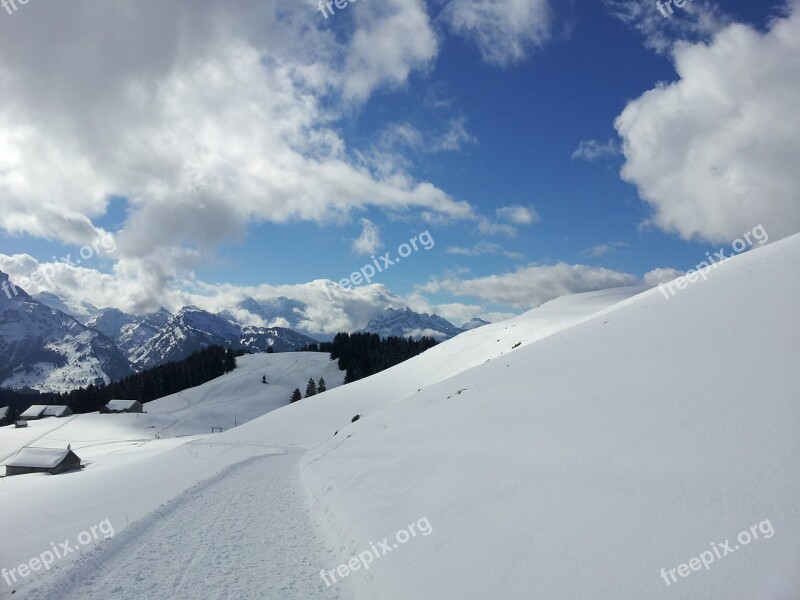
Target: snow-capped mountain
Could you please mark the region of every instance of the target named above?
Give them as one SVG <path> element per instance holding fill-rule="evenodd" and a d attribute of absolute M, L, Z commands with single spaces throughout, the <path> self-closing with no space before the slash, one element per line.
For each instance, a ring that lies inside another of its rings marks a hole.
<path fill-rule="evenodd" d="M 215 344 L 257 351 L 266 351 L 270 346 L 277 352 L 290 351 L 317 340 L 285 328 L 278 327 L 266 328 L 248 326 L 242 327 L 217 315 L 202 310 L 194 306 L 182 308 L 176 315 L 169 317 L 165 325 L 161 330 L 132 353 L 132 361 L 137 367 L 148 368 L 172 360 L 179 360 L 200 349 Z"/>
<path fill-rule="evenodd" d="M 72 317 L 80 323 L 85 325 L 102 311 L 89 302 L 75 303 L 50 292 L 45 291 L 31 296 L 36 300 L 48 307 L 62 312 L 67 315 Z"/>
<path fill-rule="evenodd" d="M 140 315 L 133 315 L 127 314 L 115 308 L 107 308 L 103 309 L 87 323 L 87 327 L 98 330 L 112 339 L 119 349 L 132 363 L 137 364 L 140 351 L 148 342 L 158 336 L 166 326 L 172 314 L 163 307 L 159 311 L 150 314 Z"/>
<path fill-rule="evenodd" d="M 13 388 L 30 388 L 42 391 L 60 392 L 95 383 L 108 382 L 131 374 L 133 370 L 129 362 L 116 347 L 111 339 L 100 332 L 86 327 L 70 316 L 59 310 L 51 308 L 35 299 L 19 288 L 12 288 L 7 275 L 0 271 L 0 285 L 6 293 L 0 293 L 0 387 Z"/>
<path fill-rule="evenodd" d="M 482 326 L 491 324 L 491 322 L 486 321 L 482 319 L 476 317 L 467 322 L 461 325 L 461 329 L 466 330 L 470 330 L 475 329 Z"/>
<path fill-rule="evenodd" d="M 164 307 L 152 314 L 131 315 L 114 308 L 97 309 L 88 304 L 83 312 L 55 294 L 47 293 L 40 294 L 52 307 L 30 296 L 20 288 L 12 288 L 7 275 L 0 273 L 0 285 L 9 292 L 0 294 L 0 388 L 30 388 L 42 391 L 66 391 L 93 383 L 105 383 L 172 360 L 179 360 L 209 345 L 216 344 L 262 352 L 271 347 L 278 352 L 292 351 L 317 340 L 284 327 L 266 328 L 240 325 L 192 306 L 184 308 L 173 316 Z M 88 318 L 85 325 L 57 305 Z"/>
<path fill-rule="evenodd" d="M 388 308 L 379 316 L 370 320 L 368 324 L 357 332 L 376 333 L 383 337 L 393 336 L 418 338 L 424 336 L 432 337 L 441 340 L 450 338 L 462 333 L 464 329 L 459 328 L 437 314 L 416 313 L 407 306 L 399 310 Z"/>

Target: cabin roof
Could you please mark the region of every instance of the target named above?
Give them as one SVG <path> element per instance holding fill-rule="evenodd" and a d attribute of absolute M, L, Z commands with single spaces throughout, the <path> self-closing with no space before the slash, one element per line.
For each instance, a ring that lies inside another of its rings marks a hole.
<path fill-rule="evenodd" d="M 10 466 L 36 468 L 53 468 L 58 465 L 70 454 L 78 458 L 71 450 L 52 448 L 47 448 L 27 447 L 19 451 L 11 460 L 6 463 L 6 466 Z"/>
<path fill-rule="evenodd" d="M 47 405 L 32 405 L 19 416 L 24 417 L 37 417 L 41 415 L 47 407 Z"/>
<path fill-rule="evenodd" d="M 106 406 L 107 408 L 115 410 L 126 410 L 131 408 L 135 406 L 138 402 L 137 400 L 129 400 L 115 399 L 108 402 Z"/>

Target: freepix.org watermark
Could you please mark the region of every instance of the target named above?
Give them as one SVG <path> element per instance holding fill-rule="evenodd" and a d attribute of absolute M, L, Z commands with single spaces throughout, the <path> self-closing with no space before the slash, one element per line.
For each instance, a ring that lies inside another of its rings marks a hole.
<path fill-rule="evenodd" d="M 57 260 L 55 256 L 51 257 L 56 263 L 60 262 L 72 267 L 78 267 L 81 263 L 91 259 L 103 251 L 107 254 L 113 254 L 117 248 L 113 236 L 107 234 L 95 240 L 92 244 L 81 247 L 73 259 L 72 252 Z M 19 294 L 19 288 L 29 289 L 31 284 L 40 285 L 45 282 L 52 288 L 52 278 L 57 274 L 53 262 L 42 265 L 27 278 L 20 278 L 15 286 L 6 281 L 0 286 L 8 299 Z"/>
<path fill-rule="evenodd" d="M 671 569 L 662 568 L 660 574 L 667 586 L 677 583 L 676 571 L 681 578 L 685 578 L 693 572 L 698 571 L 702 568 L 709 570 L 712 563 L 740 549 L 754 541 L 759 539 L 759 531 L 765 540 L 773 537 L 775 532 L 769 519 L 766 519 L 748 529 L 741 531 L 736 538 L 737 543 L 731 546 L 731 542 L 728 538 L 722 543 L 711 542 L 712 550 L 707 550 L 692 558 L 688 562 Z"/>
<path fill-rule="evenodd" d="M 334 4 L 340 11 L 357 0 L 328 0 L 326 3 L 324 0 L 320 0 L 318 4 L 318 9 L 327 20 L 328 18 L 328 12 L 329 10 L 332 17 L 335 13 Z"/>
<path fill-rule="evenodd" d="M 71 545 L 69 538 L 58 544 L 51 542 L 51 549 L 47 550 L 14 568 L 0 570 L 0 574 L 9 587 L 18 582 L 17 575 L 22 579 L 33 573 L 42 569 L 49 570 L 56 560 L 77 551 L 96 540 L 102 535 L 103 539 L 108 539 L 114 535 L 115 531 L 109 519 L 106 519 L 96 525 L 91 526 L 88 531 L 81 532 L 77 537 L 78 545 Z"/>
<path fill-rule="evenodd" d="M 743 236 L 733 241 L 732 246 L 734 253 L 728 256 L 725 255 L 725 250 L 721 249 L 713 254 L 706 252 L 707 260 L 700 263 L 680 277 L 666 284 L 660 283 L 658 288 L 667 300 L 676 294 L 675 288 L 682 290 L 686 288 L 689 283 L 694 283 L 701 277 L 705 281 L 711 268 L 717 268 L 724 260 L 742 252 L 756 243 L 760 245 L 766 243 L 770 238 L 763 225 L 759 224 L 750 231 L 746 232 Z"/>
<path fill-rule="evenodd" d="M 398 257 L 390 258 L 390 251 L 378 258 L 371 256 L 372 262 L 355 271 L 349 276 L 330 286 L 326 287 L 325 293 L 329 300 L 333 301 L 333 296 L 338 294 L 338 290 L 371 283 L 376 274 L 380 273 L 399 262 L 421 248 L 427 251 L 435 247 L 435 241 L 429 231 L 425 231 L 410 239 L 408 243 L 401 244 L 397 250 Z"/>
<path fill-rule="evenodd" d="M 656 0 L 656 6 L 660 13 L 666 18 L 670 17 L 673 13 L 672 4 L 679 8 L 683 8 L 689 0 L 665 0 L 662 4 L 661 0 Z"/>
<path fill-rule="evenodd" d="M 337 582 L 336 575 L 341 580 L 348 576 L 352 572 L 356 571 L 363 567 L 365 571 L 369 569 L 372 562 L 384 556 L 418 535 L 425 537 L 431 534 L 433 530 L 427 517 L 423 517 L 410 524 L 405 528 L 400 530 L 395 534 L 393 543 L 388 537 L 377 544 L 370 542 L 370 548 L 349 559 L 346 563 L 341 564 L 335 569 L 327 571 L 323 569 L 320 572 L 320 576 L 328 587 Z"/>
<path fill-rule="evenodd" d="M 19 8 L 16 4 L 23 5 L 28 4 L 29 0 L 0 0 L 0 4 L 6 11 L 9 15 L 13 15 Z"/>

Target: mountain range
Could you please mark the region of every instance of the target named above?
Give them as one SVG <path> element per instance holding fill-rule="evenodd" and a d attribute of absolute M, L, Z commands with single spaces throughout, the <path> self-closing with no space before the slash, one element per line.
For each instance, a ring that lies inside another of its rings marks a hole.
<path fill-rule="evenodd" d="M 368 324 L 357 332 L 377 333 L 382 337 L 394 336 L 399 337 L 412 337 L 416 338 L 425 336 L 440 340 L 448 339 L 464 332 L 468 328 L 459 328 L 437 314 L 417 313 L 406 306 L 398 310 L 391 308 L 386 309 L 383 314 L 370 320 Z"/>
<path fill-rule="evenodd" d="M 11 287 L 7 274 L 0 272 L 0 285 L 11 293 L 0 293 L 0 387 L 48 392 L 61 392 L 88 385 L 106 383 L 169 361 L 181 360 L 193 352 L 213 344 L 263 353 L 270 348 L 277 352 L 292 351 L 318 340 L 305 332 L 295 330 L 303 320 L 305 303 L 284 297 L 261 301 L 249 298 L 228 309 L 214 314 L 190 305 L 173 314 L 163 307 L 150 314 L 132 315 L 115 308 L 97 308 L 86 302 L 77 305 L 47 291 L 33 297 L 18 287 Z M 416 313 L 407 306 L 399 310 L 388 308 L 359 331 L 387 336 L 416 337 L 427 336 L 443 340 L 487 323 L 476 318 L 459 328 L 436 314 Z"/>

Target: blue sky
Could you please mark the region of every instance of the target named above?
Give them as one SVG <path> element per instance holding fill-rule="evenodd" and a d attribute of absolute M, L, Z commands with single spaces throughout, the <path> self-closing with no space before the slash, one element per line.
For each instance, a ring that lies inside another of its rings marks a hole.
<path fill-rule="evenodd" d="M 207 16 L 191 14 L 188 3 L 131 17 L 121 2 L 79 2 L 71 13 L 26 5 L 12 15 L 0 14 L 0 46 L 7 45 L 3 96 L 16 99 L 0 113 L 0 204 L 0 268 L 17 280 L 102 235 L 114 235 L 118 249 L 59 272 L 32 292 L 50 290 L 70 299 L 137 312 L 192 303 L 217 311 L 247 296 L 293 295 L 315 306 L 317 328 L 354 326 L 386 306 L 405 304 L 459 321 L 478 315 L 494 320 L 527 309 L 557 294 L 668 279 L 762 222 L 774 239 L 796 232 L 800 222 L 791 194 L 797 176 L 787 167 L 798 147 L 788 139 L 770 143 L 770 127 L 782 132 L 796 116 L 787 100 L 798 89 L 797 50 L 777 32 L 797 27 L 796 4 L 733 2 L 719 5 L 693 0 L 666 19 L 651 2 L 439 1 L 394 0 L 378 7 L 358 0 L 325 21 L 310 1 L 290 7 L 252 0 L 226 12 L 210 3 Z M 351 305 L 322 306 L 314 280 L 339 280 L 426 230 L 437 243 L 376 276 L 377 289 L 358 290 Z M 59 19 L 64 28 L 54 41 L 70 56 L 87 56 L 70 81 L 54 66 L 42 70 L 33 39 L 51 36 Z M 745 148 L 772 158 L 761 181 Z M 88 58 L 93 44 L 115 36 L 106 56 Z M 353 247 L 365 229 L 378 233 L 374 243 Z M 136 38 L 153 47 L 129 51 Z M 601 148 L 597 155 L 575 152 L 580 148 Z M 738 131 L 739 120 L 755 123 Z"/>

